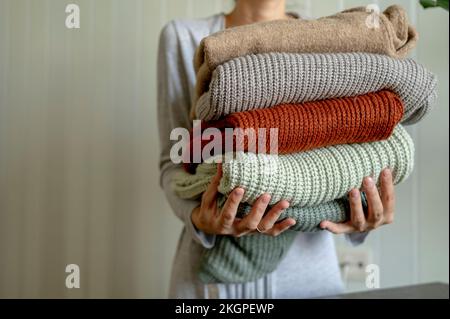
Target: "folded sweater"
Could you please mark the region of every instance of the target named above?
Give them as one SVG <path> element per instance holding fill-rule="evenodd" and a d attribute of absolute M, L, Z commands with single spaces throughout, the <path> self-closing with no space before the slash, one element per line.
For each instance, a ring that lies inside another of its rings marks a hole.
<path fill-rule="evenodd" d="M 404 58 L 415 45 L 418 37 L 416 30 L 408 24 L 407 14 L 403 8 L 395 5 L 389 7 L 382 13 L 378 15 L 380 23 L 379 27 L 372 27 L 367 22 L 372 14 L 363 7 L 353 8 L 334 15 L 313 20 L 293 19 L 264 22 L 241 26 L 224 30 L 204 38 L 197 49 L 194 60 L 194 65 L 197 73 L 196 94 L 197 98 L 207 90 L 212 71 L 219 65 L 234 58 L 250 54 L 273 52 L 308 53 L 361 52 L 378 53 L 400 58 Z"/>
<path fill-rule="evenodd" d="M 280 221 L 286 218 L 292 218 L 297 222 L 289 230 L 276 237 L 272 237 L 261 234 L 255 234 L 238 238 L 230 236 L 216 236 L 215 246 L 211 249 L 206 250 L 203 254 L 199 269 L 199 278 L 205 283 L 237 283 L 255 280 L 275 270 L 294 240 L 297 231 L 306 232 L 313 232 L 320 231 L 319 223 L 326 220 L 338 223 L 349 219 L 349 211 L 348 198 L 344 198 L 335 200 L 312 207 L 290 207 L 283 211 L 278 220 Z M 179 193 L 184 198 L 197 198 L 206 190 L 210 179 L 204 177 L 215 173 L 215 166 L 201 165 L 196 176 L 198 181 L 205 181 L 198 183 L 193 183 L 195 191 L 191 192 Z M 188 181 L 192 182 L 194 176 L 185 172 L 181 172 L 174 177 L 174 181 L 180 185 Z M 238 209 L 237 216 L 241 218 L 246 216 L 251 210 L 251 205 L 242 202 Z M 218 206 L 222 207 L 227 198 L 222 196 L 218 201 Z M 367 207 L 364 195 L 362 199 L 363 206 Z"/>
<path fill-rule="evenodd" d="M 402 126 L 398 125 L 390 138 L 384 141 L 356 144 L 349 144 L 329 146 L 304 152 L 282 155 L 260 154 L 237 152 L 235 158 L 225 160 L 222 166 L 223 174 L 219 187 L 219 192 L 227 195 L 238 186 L 245 189 L 243 201 L 251 204 L 264 193 L 271 194 L 270 204 L 274 204 L 283 199 L 289 201 L 291 206 L 313 206 L 345 196 L 353 188 L 360 188 L 363 178 L 367 176 L 372 176 L 378 180 L 379 175 L 383 169 L 389 167 L 392 171 L 395 185 L 408 177 L 413 168 L 414 146 L 411 138 Z M 205 163 L 198 166 L 197 170 L 199 174 L 187 174 L 181 179 L 174 178 L 173 188 L 177 195 L 184 198 L 192 198 L 200 194 L 215 172 L 216 163 Z"/>
<path fill-rule="evenodd" d="M 201 258 L 198 274 L 200 280 L 205 284 L 214 283 L 243 283 L 256 280 L 274 271 L 289 249 L 298 233 L 294 231 L 287 231 L 276 237 L 271 237 L 261 234 L 248 235 L 238 238 L 230 236 L 216 236 L 215 246 L 211 249 L 205 250 Z"/>
<path fill-rule="evenodd" d="M 279 220 L 289 217 L 296 220 L 296 224 L 275 238 L 261 234 L 248 235 L 238 238 L 230 236 L 216 236 L 215 246 L 211 249 L 205 251 L 202 257 L 199 272 L 199 278 L 205 283 L 241 283 L 255 280 L 274 271 L 289 249 L 298 231 L 305 232 L 311 232 L 322 231 L 319 227 L 320 222 L 326 220 L 338 223 L 348 220 L 350 212 L 348 200 L 346 196 L 344 198 L 321 204 L 314 207 L 291 207 L 284 211 L 280 216 Z M 238 214 L 244 217 L 250 210 L 252 206 L 241 204 Z M 367 211 L 367 202 L 364 192 L 361 199 L 364 211 Z"/>
<path fill-rule="evenodd" d="M 435 76 L 418 63 L 410 59 L 400 60 L 381 55 L 361 53 L 311 54 L 269 53 L 243 56 L 224 63 L 215 69 L 208 91 L 200 97 L 196 105 L 196 113 L 198 118 L 207 121 L 216 120 L 225 115 L 237 112 L 266 108 L 281 104 L 298 103 L 341 97 L 350 97 L 386 89 L 390 90 L 398 94 L 405 106 L 405 110 L 402 120 L 403 124 L 411 124 L 420 120 L 429 110 L 436 96 L 436 81 Z"/>
<path fill-rule="evenodd" d="M 218 145 L 223 152 L 238 151 L 249 151 L 261 153 L 284 154 L 298 152 L 331 145 L 368 142 L 387 139 L 403 116 L 403 103 L 396 94 L 386 90 L 354 97 L 338 98 L 304 103 L 279 105 L 271 108 L 254 110 L 230 114 L 223 119 L 202 124 L 201 129 L 191 131 L 191 139 L 184 160 L 184 167 L 189 172 L 193 174 L 198 163 L 194 163 L 193 156 L 194 144 L 199 145 L 203 153 L 205 146 Z M 240 138 L 235 135 L 228 138 L 234 143 L 225 144 L 226 137 L 225 128 L 241 129 L 237 132 L 244 132 L 251 129 L 252 134 Z M 221 130 L 221 139 L 215 140 L 207 136 L 203 137 L 203 132 L 213 126 Z M 210 152 L 205 152 L 203 160 L 215 155 Z M 276 135 L 271 129 L 276 128 Z"/>

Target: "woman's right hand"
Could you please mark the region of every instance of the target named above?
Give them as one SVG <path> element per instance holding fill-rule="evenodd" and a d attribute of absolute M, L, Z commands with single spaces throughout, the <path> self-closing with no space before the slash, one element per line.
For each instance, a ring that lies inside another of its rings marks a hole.
<path fill-rule="evenodd" d="M 249 214 L 243 218 L 236 218 L 237 209 L 244 195 L 244 189 L 240 188 L 234 189 L 229 195 L 221 211 L 217 206 L 218 187 L 223 173 L 219 163 L 217 172 L 207 189 L 203 194 L 200 206 L 194 209 L 191 217 L 192 221 L 196 228 L 207 234 L 226 235 L 230 235 L 238 237 L 257 231 L 272 236 L 277 236 L 295 224 L 295 220 L 290 217 L 278 223 L 276 222 L 282 212 L 289 207 L 289 203 L 284 200 L 279 202 L 275 205 L 265 214 L 267 208 L 270 200 L 270 194 L 265 194 L 258 198 L 253 205 Z"/>

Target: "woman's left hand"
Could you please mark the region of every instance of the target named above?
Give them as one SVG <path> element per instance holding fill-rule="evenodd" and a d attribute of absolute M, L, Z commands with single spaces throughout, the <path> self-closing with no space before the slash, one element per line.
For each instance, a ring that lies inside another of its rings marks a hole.
<path fill-rule="evenodd" d="M 368 206 L 367 218 L 364 214 L 364 211 L 362 206 L 360 190 L 356 189 L 351 190 L 349 194 L 351 213 L 351 218 L 348 222 L 340 223 L 335 223 L 328 221 L 321 222 L 320 227 L 329 231 L 335 234 L 344 234 L 358 232 L 366 232 L 387 224 L 391 224 L 394 220 L 395 194 L 391 171 L 385 168 L 380 175 L 380 193 L 378 190 L 372 178 L 368 177 L 364 178 L 363 183 L 363 191 L 365 192 Z"/>

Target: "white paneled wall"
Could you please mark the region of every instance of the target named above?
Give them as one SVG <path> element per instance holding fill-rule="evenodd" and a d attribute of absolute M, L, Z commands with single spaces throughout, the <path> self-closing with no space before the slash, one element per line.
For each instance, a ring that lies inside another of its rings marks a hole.
<path fill-rule="evenodd" d="M 158 144 L 156 116 L 156 55 L 159 30 L 172 18 L 205 16 L 231 8 L 232 0 L 0 0 L 0 297 L 166 297 L 170 267 L 181 226 L 171 212 L 158 185 Z M 440 80 L 440 96 L 435 112 L 412 131 L 417 144 L 417 163 L 414 175 L 407 184 L 398 187 L 398 210 L 395 224 L 370 235 L 366 246 L 374 252 L 375 260 L 381 267 L 381 284 L 388 286 L 435 280 L 448 281 L 448 91 L 448 15 L 442 10 L 423 11 L 414 0 L 395 1 L 408 8 L 413 22 L 418 25 L 421 38 L 416 57 L 438 75 Z M 369 1 L 296 0 L 289 3 L 289 8 L 311 17 L 329 14 L 346 7 L 369 4 Z M 65 29 L 65 5 L 75 3 L 81 7 L 81 30 Z M 81 272 L 81 288 L 69 290 L 65 286 L 65 266 L 72 263 L 79 264 Z M 394 1 L 375 1 L 384 7 Z"/>

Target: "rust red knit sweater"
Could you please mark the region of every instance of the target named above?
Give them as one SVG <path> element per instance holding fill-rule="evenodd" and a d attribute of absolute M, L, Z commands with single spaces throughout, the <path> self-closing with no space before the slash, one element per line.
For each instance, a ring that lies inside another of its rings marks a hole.
<path fill-rule="evenodd" d="M 384 90 L 354 97 L 339 98 L 296 104 L 287 104 L 265 109 L 259 109 L 231 114 L 220 120 L 206 123 L 202 123 L 202 128 L 199 132 L 203 133 L 206 128 L 215 127 L 221 130 L 222 143 L 224 147 L 224 128 L 254 128 L 258 138 L 258 128 L 266 128 L 266 150 L 270 151 L 269 128 L 278 128 L 278 153 L 282 154 L 298 152 L 331 145 L 369 142 L 387 139 L 391 134 L 394 128 L 400 121 L 403 115 L 404 107 L 399 97 L 391 91 Z M 192 163 L 193 142 L 200 140 L 201 149 L 211 142 L 211 139 L 201 139 L 201 134 L 194 135 L 191 131 L 191 136 L 188 156 L 184 157 L 184 167 L 189 172 L 194 173 L 197 164 Z M 248 139 L 243 139 L 243 145 L 236 145 L 236 137 L 233 144 L 235 149 L 248 151 Z"/>

